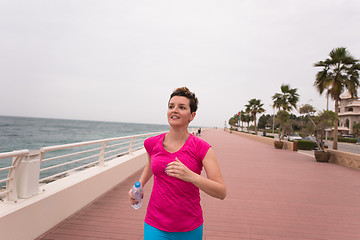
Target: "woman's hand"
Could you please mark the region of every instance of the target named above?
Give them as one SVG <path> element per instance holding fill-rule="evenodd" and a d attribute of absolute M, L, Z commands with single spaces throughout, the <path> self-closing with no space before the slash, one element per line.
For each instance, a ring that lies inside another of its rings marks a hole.
<path fill-rule="evenodd" d="M 207 153 L 202 162 L 206 173 L 207 177 L 204 177 L 193 172 L 189 169 L 176 158 L 176 160 L 168 164 L 165 170 L 169 176 L 176 177 L 185 181 L 190 182 L 209 195 L 223 200 L 226 196 L 226 187 L 223 180 L 215 155 L 212 149 L 210 148 Z"/>
<path fill-rule="evenodd" d="M 195 180 L 199 175 L 195 173 L 189 169 L 181 162 L 180 162 L 178 158 L 175 158 L 175 161 L 172 162 L 168 164 L 165 170 L 166 173 L 170 176 L 178 178 L 187 182 L 194 182 Z"/>
<path fill-rule="evenodd" d="M 129 191 L 129 201 L 131 205 L 137 204 L 139 202 L 133 197 L 132 192 L 132 187 Z"/>
<path fill-rule="evenodd" d="M 129 191 L 129 201 L 131 205 L 137 204 L 138 202 L 139 201 L 135 199 L 132 194 L 132 187 Z M 144 192 L 142 195 L 142 200 L 144 196 Z"/>

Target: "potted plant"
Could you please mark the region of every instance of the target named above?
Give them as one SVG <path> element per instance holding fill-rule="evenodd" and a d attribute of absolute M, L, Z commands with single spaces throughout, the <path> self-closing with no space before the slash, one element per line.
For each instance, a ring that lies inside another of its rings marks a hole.
<path fill-rule="evenodd" d="M 276 118 L 279 125 L 280 123 L 279 140 L 280 141 L 275 141 L 274 144 L 275 148 L 280 148 L 282 149 L 284 144 L 283 140 L 285 135 L 285 131 L 290 128 L 289 117 L 290 117 L 289 113 L 293 108 L 297 109 L 297 103 L 299 99 L 299 95 L 296 88 L 291 89 L 290 85 L 286 84 L 282 84 L 281 87 L 281 93 L 276 93 L 273 97 L 272 95 L 273 105 L 274 109 L 280 109 L 278 110 Z M 281 136 L 280 134 L 281 131 Z"/>
<path fill-rule="evenodd" d="M 280 110 L 277 112 L 276 119 L 277 124 L 279 124 L 279 141 L 274 141 L 274 145 L 276 149 L 282 149 L 284 145 L 284 142 L 282 141 L 284 138 L 286 130 L 289 129 L 290 126 L 289 121 L 289 114 L 287 111 L 283 110 Z"/>
<path fill-rule="evenodd" d="M 326 151 L 325 150 L 324 138 L 325 136 L 325 129 L 329 128 L 333 126 L 333 123 L 336 118 L 336 116 L 334 112 L 333 111 L 325 110 L 321 112 L 316 116 L 313 115 L 315 112 L 314 108 L 311 105 L 307 104 L 300 109 L 300 113 L 305 114 L 308 116 L 310 120 L 313 125 L 313 130 L 315 134 L 316 140 L 317 150 L 314 151 L 314 153 L 316 161 L 321 162 L 328 162 L 330 158 L 330 152 Z"/>

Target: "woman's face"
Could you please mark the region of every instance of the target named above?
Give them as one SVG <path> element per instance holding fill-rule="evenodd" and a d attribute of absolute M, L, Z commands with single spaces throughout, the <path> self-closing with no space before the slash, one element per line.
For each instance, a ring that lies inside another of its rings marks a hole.
<path fill-rule="evenodd" d="M 194 118 L 196 114 L 195 112 L 191 113 L 190 104 L 190 100 L 185 97 L 181 96 L 175 96 L 170 99 L 168 106 L 168 110 L 167 113 L 168 121 L 171 126 L 179 126 L 188 125 Z"/>

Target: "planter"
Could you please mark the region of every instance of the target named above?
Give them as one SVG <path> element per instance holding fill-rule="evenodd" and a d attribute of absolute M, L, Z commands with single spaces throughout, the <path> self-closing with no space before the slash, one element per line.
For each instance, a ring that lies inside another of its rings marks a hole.
<path fill-rule="evenodd" d="M 322 151 L 314 151 L 315 158 L 317 162 L 328 162 L 330 158 L 331 155 L 330 152 Z"/>
<path fill-rule="evenodd" d="M 274 141 L 274 145 L 276 149 L 282 149 L 284 145 L 284 142 L 278 141 Z"/>

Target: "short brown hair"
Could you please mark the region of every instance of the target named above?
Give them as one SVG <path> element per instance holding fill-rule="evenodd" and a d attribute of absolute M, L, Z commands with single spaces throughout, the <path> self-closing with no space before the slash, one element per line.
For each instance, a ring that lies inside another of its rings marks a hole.
<path fill-rule="evenodd" d="M 190 102 L 190 107 L 191 113 L 196 112 L 198 107 L 198 100 L 194 93 L 193 93 L 186 87 L 182 87 L 175 89 L 171 95 L 169 100 L 169 102 L 171 98 L 175 96 L 182 96 L 188 98 Z"/>

